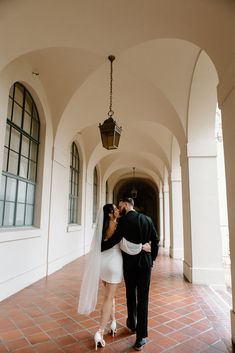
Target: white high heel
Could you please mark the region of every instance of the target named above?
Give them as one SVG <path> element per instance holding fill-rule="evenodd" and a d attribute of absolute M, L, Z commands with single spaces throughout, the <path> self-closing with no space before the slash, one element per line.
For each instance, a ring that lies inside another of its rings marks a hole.
<path fill-rule="evenodd" d="M 113 338 L 114 336 L 117 332 L 117 327 L 116 320 L 112 320 L 110 327 L 110 333 L 112 336 Z"/>
<path fill-rule="evenodd" d="M 98 330 L 95 334 L 94 336 L 95 346 L 95 350 L 97 350 L 97 347 L 105 347 L 105 342 L 103 338 L 103 332 L 102 330 Z"/>

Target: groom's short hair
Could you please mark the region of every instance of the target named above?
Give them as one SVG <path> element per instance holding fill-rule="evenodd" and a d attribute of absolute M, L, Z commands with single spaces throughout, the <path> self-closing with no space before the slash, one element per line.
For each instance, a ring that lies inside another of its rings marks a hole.
<path fill-rule="evenodd" d="M 120 202 L 124 202 L 128 203 L 133 206 L 134 206 L 134 202 L 133 198 L 127 197 L 124 198 L 120 200 Z"/>

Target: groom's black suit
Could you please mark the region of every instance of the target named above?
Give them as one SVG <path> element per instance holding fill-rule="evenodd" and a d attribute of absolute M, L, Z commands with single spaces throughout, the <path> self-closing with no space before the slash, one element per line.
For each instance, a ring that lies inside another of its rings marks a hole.
<path fill-rule="evenodd" d="M 122 251 L 123 259 L 123 269 L 126 288 L 126 293 L 128 317 L 128 327 L 129 327 L 136 331 L 137 339 L 148 337 L 147 327 L 148 313 L 148 300 L 151 270 L 153 262 L 156 259 L 158 251 L 158 242 L 159 242 L 156 231 L 150 218 L 144 215 L 140 214 L 133 210 L 128 212 L 126 215 L 120 218 L 116 232 L 109 240 L 102 242 L 102 251 L 109 249 L 119 242 L 124 237 L 129 241 L 137 244 L 141 243 L 143 244 L 151 241 L 151 254 L 144 251 L 136 255 L 130 255 Z"/>

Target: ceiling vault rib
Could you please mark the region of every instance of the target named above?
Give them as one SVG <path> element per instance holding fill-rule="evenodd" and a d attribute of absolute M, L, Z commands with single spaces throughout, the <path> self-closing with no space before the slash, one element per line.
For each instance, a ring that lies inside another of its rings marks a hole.
<path fill-rule="evenodd" d="M 203 50 L 201 48 L 198 52 L 198 53 L 195 60 L 194 66 L 192 72 L 190 83 L 189 91 L 188 92 L 187 105 L 187 109 L 186 126 L 186 139 L 188 143 L 188 122 L 189 108 L 191 93 L 192 86 L 195 70 L 200 56 Z"/>

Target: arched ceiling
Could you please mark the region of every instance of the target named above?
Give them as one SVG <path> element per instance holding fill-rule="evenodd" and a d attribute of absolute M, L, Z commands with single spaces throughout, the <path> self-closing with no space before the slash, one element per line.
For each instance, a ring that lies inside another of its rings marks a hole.
<path fill-rule="evenodd" d="M 142 153 L 138 155 L 138 163 L 147 167 L 145 153 L 154 161 L 156 157 L 162 162 L 156 164 L 155 168 L 162 163 L 170 170 L 171 148 L 173 136 L 178 142 L 180 148 L 184 148 L 186 141 L 186 132 L 190 90 L 195 67 L 201 52 L 207 53 L 215 66 L 220 80 L 229 71 L 234 60 L 231 43 L 235 43 L 235 2 L 228 0 L 186 0 L 149 0 L 144 2 L 140 0 L 40 0 L 1 0 L 0 5 L 0 41 L 1 45 L 0 72 L 16 61 L 27 63 L 30 71 L 37 70 L 47 96 L 51 112 L 56 146 L 62 150 L 66 148 L 69 141 L 78 133 L 82 136 L 87 158 L 100 162 L 104 169 L 106 159 L 109 154 L 117 161 L 116 170 L 120 167 L 121 159 L 117 156 L 126 156 L 126 168 L 135 154 Z M 116 119 L 123 128 L 119 151 L 111 152 L 104 151 L 101 146 L 98 128 L 98 124 L 106 119 L 109 101 L 109 63 L 106 58 L 110 54 L 115 54 L 113 105 Z M 163 174 L 158 170 L 159 176 Z"/>
<path fill-rule="evenodd" d="M 1 0 L 0 7 L 0 38 L 2 53 L 0 60 L 0 70 L 12 60 L 27 52 L 49 47 L 70 47 L 79 48 L 89 52 L 98 53 L 104 57 L 111 53 L 117 54 L 135 45 L 157 38 L 175 38 L 184 39 L 193 43 L 207 52 L 214 62 L 218 72 L 224 71 L 227 65 L 232 63 L 230 43 L 234 41 L 235 32 L 234 23 L 234 17 L 235 3 L 230 0 L 186 0 L 173 1 L 169 0 L 149 0 L 145 3 L 141 0 L 59 0 L 20 0 Z"/>

